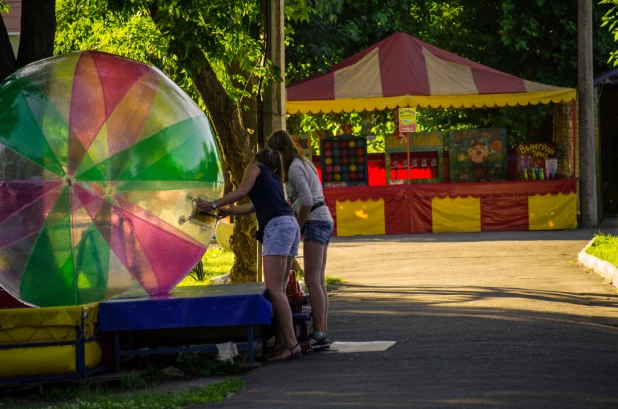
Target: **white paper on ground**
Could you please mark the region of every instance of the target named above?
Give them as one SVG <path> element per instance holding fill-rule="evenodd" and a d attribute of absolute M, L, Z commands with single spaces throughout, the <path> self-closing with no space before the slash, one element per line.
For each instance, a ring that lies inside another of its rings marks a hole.
<path fill-rule="evenodd" d="M 238 351 L 235 342 L 227 342 L 229 343 L 218 344 L 216 345 L 218 352 L 218 361 L 229 362 L 233 361 L 234 357 L 238 355 Z"/>
<path fill-rule="evenodd" d="M 328 350 L 329 351 L 341 353 L 375 352 L 380 352 L 384 351 L 394 345 L 397 341 L 373 341 L 369 342 L 333 342 Z"/>

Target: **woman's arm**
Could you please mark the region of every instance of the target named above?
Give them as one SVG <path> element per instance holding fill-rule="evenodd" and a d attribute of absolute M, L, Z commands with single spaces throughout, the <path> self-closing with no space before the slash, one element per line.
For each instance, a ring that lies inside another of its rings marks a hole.
<path fill-rule="evenodd" d="M 243 180 L 238 188 L 219 199 L 212 202 L 201 199 L 197 199 L 197 212 L 209 212 L 213 210 L 213 202 L 217 208 L 234 203 L 248 195 L 255 183 L 255 181 L 260 172 L 258 165 L 249 165 L 246 170 L 244 175 Z"/>
<path fill-rule="evenodd" d="M 311 211 L 311 207 L 313 206 L 313 197 L 307 181 L 306 169 L 296 166 L 295 166 L 290 168 L 290 172 L 288 176 L 288 183 L 291 184 L 298 194 L 298 199 L 301 204 L 297 218 L 301 230 L 307 220 Z M 300 165 L 304 167 L 304 164 Z"/>
<path fill-rule="evenodd" d="M 254 213 L 255 209 L 252 203 L 249 203 L 238 206 L 220 208 L 217 214 L 221 217 L 226 217 L 229 215 L 244 215 Z"/>

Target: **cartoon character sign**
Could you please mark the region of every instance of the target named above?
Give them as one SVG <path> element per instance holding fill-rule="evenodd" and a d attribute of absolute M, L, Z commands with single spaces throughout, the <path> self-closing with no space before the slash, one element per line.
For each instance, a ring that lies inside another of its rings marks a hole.
<path fill-rule="evenodd" d="M 451 131 L 449 135 L 449 151 L 451 182 L 478 182 L 506 180 L 507 174 L 506 129 L 477 129 L 473 130 Z"/>
<path fill-rule="evenodd" d="M 488 145 L 482 142 L 474 142 L 474 140 L 472 144 L 467 150 L 467 155 L 460 153 L 458 157 L 458 161 L 464 161 L 468 159 L 472 160 L 473 166 L 477 165 L 483 165 L 488 159 L 490 154 L 498 153 Z"/>

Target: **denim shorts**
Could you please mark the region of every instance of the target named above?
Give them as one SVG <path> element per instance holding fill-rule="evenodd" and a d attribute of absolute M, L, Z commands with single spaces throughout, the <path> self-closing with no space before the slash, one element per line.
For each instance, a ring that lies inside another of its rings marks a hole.
<path fill-rule="evenodd" d="M 329 244 L 333 232 L 334 226 L 334 222 L 309 220 L 304 224 L 303 229 L 303 242 L 314 242 L 326 246 Z"/>
<path fill-rule="evenodd" d="M 296 219 L 290 215 L 275 217 L 269 221 L 264 230 L 264 235 L 262 252 L 262 256 L 276 255 L 279 256 L 297 256 L 300 238 L 300 230 Z"/>

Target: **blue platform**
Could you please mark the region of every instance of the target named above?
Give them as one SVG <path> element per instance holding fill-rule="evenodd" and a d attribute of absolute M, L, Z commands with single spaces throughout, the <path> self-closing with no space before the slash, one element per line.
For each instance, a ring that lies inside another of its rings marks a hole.
<path fill-rule="evenodd" d="M 247 326 L 247 343 L 237 344 L 240 349 L 247 348 L 249 353 L 249 362 L 253 362 L 254 337 L 253 325 L 271 325 L 272 306 L 266 297 L 266 290 L 263 283 L 245 283 L 222 285 L 181 287 L 174 289 L 169 295 L 151 296 L 141 294 L 127 295 L 100 303 L 98 333 L 113 333 L 115 341 L 116 370 L 120 370 L 121 356 L 179 352 L 214 349 L 212 345 L 203 345 L 173 348 L 161 348 L 149 350 L 137 349 L 138 350 L 122 349 L 120 343 L 120 332 L 125 331 L 135 331 L 235 326 Z"/>

